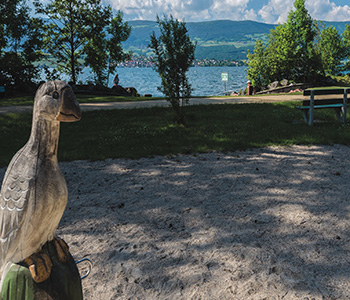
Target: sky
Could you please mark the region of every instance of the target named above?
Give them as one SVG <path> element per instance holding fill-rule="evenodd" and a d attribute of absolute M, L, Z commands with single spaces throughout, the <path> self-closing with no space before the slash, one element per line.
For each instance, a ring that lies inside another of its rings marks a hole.
<path fill-rule="evenodd" d="M 124 14 L 124 20 L 128 21 L 135 20 L 151 20 L 155 21 L 157 14 L 160 16 L 172 14 L 175 17 L 183 21 L 192 22 L 218 20 L 250 20 L 272 24 L 284 23 L 286 21 L 288 14 L 293 7 L 294 0 L 103 0 L 104 3 L 110 5 L 117 10 L 121 10 Z M 306 0 L 305 5 L 313 19 L 325 21 L 350 21 L 350 0 Z"/>

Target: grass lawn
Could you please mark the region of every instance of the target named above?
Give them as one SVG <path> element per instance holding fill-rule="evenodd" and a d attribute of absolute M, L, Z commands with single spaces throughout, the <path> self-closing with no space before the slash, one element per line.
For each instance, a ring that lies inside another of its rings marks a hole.
<path fill-rule="evenodd" d="M 304 123 L 301 112 L 294 107 L 298 102 L 285 102 L 269 104 L 235 104 L 190 106 L 186 107 L 186 114 L 188 122 L 187 127 L 175 127 L 172 123 L 173 113 L 171 109 L 159 107 L 143 109 L 93 111 L 84 112 L 81 121 L 74 123 L 62 123 L 59 148 L 59 161 L 66 161 L 79 159 L 98 160 L 109 158 L 136 158 L 160 155 L 192 154 L 216 150 L 224 152 L 271 145 L 312 144 L 350 144 L 350 122 L 343 124 L 336 121 L 335 115 L 332 110 L 316 110 L 315 115 L 315 123 L 313 127 L 309 127 Z M 31 114 L 0 115 L 0 143 L 1 147 L 0 158 L 0 167 L 6 166 L 12 157 L 27 141 L 30 133 L 31 125 Z"/>

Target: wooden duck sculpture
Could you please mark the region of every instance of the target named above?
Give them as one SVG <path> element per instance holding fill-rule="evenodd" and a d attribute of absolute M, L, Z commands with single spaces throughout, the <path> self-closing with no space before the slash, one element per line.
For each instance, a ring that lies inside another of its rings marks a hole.
<path fill-rule="evenodd" d="M 70 86 L 62 81 L 51 81 L 41 85 L 37 91 L 34 100 L 32 128 L 30 138 L 24 147 L 15 154 L 8 167 L 3 180 L 0 196 L 0 271 L 3 277 L 13 263 L 21 263 L 28 266 L 34 281 L 39 283 L 44 281 L 50 277 L 52 263 L 48 255 L 41 251 L 43 245 L 52 240 L 57 252 L 58 259 L 63 262 L 68 260 L 69 256 L 68 247 L 65 242 L 56 236 L 56 230 L 66 206 L 68 195 L 66 183 L 58 165 L 57 156 L 60 122 L 72 122 L 80 120 L 81 116 L 80 107 Z"/>

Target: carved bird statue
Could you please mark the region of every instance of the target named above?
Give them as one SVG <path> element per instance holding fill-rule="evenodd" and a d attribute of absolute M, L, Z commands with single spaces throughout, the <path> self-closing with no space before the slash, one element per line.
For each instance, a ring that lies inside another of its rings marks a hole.
<path fill-rule="evenodd" d="M 80 120 L 81 116 L 80 107 L 70 86 L 62 81 L 51 81 L 41 85 L 37 90 L 34 101 L 32 128 L 30 138 L 24 147 L 18 151 L 12 159 L 5 174 L 2 185 L 0 195 L 0 271 L 4 277 L 7 271 L 13 263 L 22 263 L 27 265 L 35 282 L 42 282 L 50 277 L 52 263 L 47 255 L 40 250 L 47 241 L 53 241 L 60 261 L 64 262 L 68 260 L 68 247 L 64 241 L 56 236 L 56 230 L 66 206 L 68 195 L 66 182 L 58 166 L 57 156 L 60 122 L 72 122 Z"/>

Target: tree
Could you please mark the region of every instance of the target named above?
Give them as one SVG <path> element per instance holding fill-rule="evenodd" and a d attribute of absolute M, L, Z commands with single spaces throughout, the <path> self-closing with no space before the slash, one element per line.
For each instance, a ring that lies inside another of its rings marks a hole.
<path fill-rule="evenodd" d="M 102 84 L 106 78 L 108 61 L 108 57 L 123 59 L 122 49 L 120 43 L 128 38 L 130 31 L 130 27 L 122 21 L 122 15 L 119 11 L 117 15 L 114 19 L 113 16 L 111 6 L 103 6 L 101 0 L 53 0 L 45 5 L 39 0 L 35 0 L 35 4 L 37 8 L 37 13 L 44 14 L 50 20 L 44 25 L 45 39 L 45 49 L 55 60 L 58 71 L 68 74 L 72 82 L 75 84 L 82 70 L 83 66 L 90 66 L 95 74 L 95 81 Z M 121 32 L 112 32 L 112 30 L 120 30 Z M 116 53 L 112 51 L 119 51 L 122 53 Z M 112 42 L 116 45 L 111 46 Z"/>
<path fill-rule="evenodd" d="M 78 0 L 53 0 L 45 5 L 38 0 L 35 3 L 37 13 L 45 15 L 48 20 L 44 27 L 44 41 L 45 50 L 54 58 L 57 65 L 57 70 L 69 75 L 72 82 L 75 84 L 78 76 L 82 69 L 83 64 L 81 60 L 87 40 L 89 29 L 89 22 L 90 10 L 95 13 L 100 13 L 103 18 L 108 13 L 104 10 L 98 12 L 100 0 L 86 0 L 82 1 Z"/>
<path fill-rule="evenodd" d="M 150 35 L 151 41 L 149 47 L 155 52 L 155 69 L 159 74 L 161 78 L 161 87 L 157 88 L 166 95 L 175 113 L 175 124 L 184 125 L 185 121 L 182 106 L 185 103 L 189 100 L 191 93 L 191 86 L 188 81 L 186 74 L 194 59 L 194 54 L 196 45 L 190 40 L 185 22 L 181 22 L 171 16 L 170 19 L 165 16 L 161 20 L 157 15 L 157 21 L 160 31 L 160 35 L 158 38 L 154 32 Z M 181 98 L 182 103 L 179 102 Z"/>
<path fill-rule="evenodd" d="M 117 15 L 113 18 L 111 23 L 108 28 L 108 32 L 110 37 L 107 43 L 107 49 L 110 55 L 109 59 L 112 63 L 109 64 L 108 72 L 110 73 L 114 72 L 118 62 L 124 61 L 131 58 L 131 53 L 124 53 L 121 42 L 125 41 L 129 38 L 131 31 L 131 26 L 127 22 L 123 22 L 123 16 L 122 12 L 118 11 Z"/>
<path fill-rule="evenodd" d="M 42 44 L 40 29 L 41 21 L 35 18 L 30 18 L 29 9 L 24 0 L 4 0 L 0 5 L 0 18 L 1 22 L 0 29 L 0 63 L 1 67 L 0 74 L 8 90 L 15 89 L 18 91 L 21 90 L 33 89 L 35 86 L 35 82 L 38 78 L 38 68 L 33 64 L 41 58 L 41 53 L 40 49 Z"/>
<path fill-rule="evenodd" d="M 268 44 L 262 53 L 255 56 L 248 55 L 248 73 L 252 77 L 249 79 L 257 84 L 260 82 L 270 82 L 286 78 L 293 81 L 312 82 L 318 79 L 319 75 L 323 75 L 321 59 L 315 47 L 314 41 L 317 34 L 317 24 L 311 17 L 305 7 L 305 0 L 295 0 L 294 5 L 295 9 L 290 11 L 287 22 L 270 31 Z M 256 68 L 256 65 L 265 65 L 265 70 L 260 74 L 250 71 L 250 68 Z M 261 52 L 261 48 L 257 41 L 258 50 Z M 256 76 L 261 76 L 258 80 Z"/>
<path fill-rule="evenodd" d="M 249 62 L 249 67 L 247 70 L 247 75 L 248 79 L 252 81 L 252 85 L 256 87 L 262 87 L 267 86 L 268 83 L 266 74 L 266 60 L 265 53 L 264 51 L 266 46 L 265 46 L 261 40 L 257 40 L 254 50 L 252 54 L 248 49 L 248 55 L 247 55 Z"/>
<path fill-rule="evenodd" d="M 293 40 L 292 46 L 293 52 L 292 58 L 294 66 L 291 70 L 294 78 L 293 79 L 297 81 L 309 82 L 318 77 L 318 74 L 323 73 L 322 66 L 320 63 L 320 58 L 315 48 L 314 41 L 317 35 L 316 22 L 312 18 L 305 7 L 305 0 L 295 0 L 294 4 L 295 10 L 290 12 L 288 16 L 288 20 L 286 24 L 287 28 L 291 33 Z"/>
<path fill-rule="evenodd" d="M 348 61 L 345 64 L 345 70 L 350 70 L 350 25 L 348 24 L 347 23 L 344 31 L 343 34 L 343 39 L 345 50 L 345 57 L 346 57 Z"/>
<path fill-rule="evenodd" d="M 327 74 L 336 75 L 342 70 L 341 62 L 346 56 L 346 51 L 343 39 L 337 30 L 333 27 L 327 27 L 320 33 L 319 49 L 321 57 L 324 70 Z"/>
<path fill-rule="evenodd" d="M 266 66 L 265 77 L 265 82 L 269 83 L 284 78 L 292 79 L 291 71 L 294 67 L 293 57 L 294 59 L 293 53 L 295 45 L 293 45 L 294 41 L 293 35 L 291 31 L 284 25 L 279 25 L 270 33 L 269 38 L 269 43 L 265 50 L 265 62 Z"/>
<path fill-rule="evenodd" d="M 95 81 L 102 84 L 108 80 L 108 74 L 114 72 L 118 62 L 120 62 L 130 58 L 131 54 L 129 53 L 124 53 L 121 42 L 126 41 L 130 35 L 131 31 L 131 27 L 127 22 L 123 22 L 123 15 L 121 11 L 118 11 L 115 17 L 111 15 L 109 19 L 103 19 L 97 14 L 92 14 L 91 16 L 90 23 L 93 24 L 89 32 L 89 41 L 85 49 L 86 52 L 85 65 L 90 66 L 95 74 Z M 93 17 L 99 17 L 96 19 Z"/>
<path fill-rule="evenodd" d="M 86 14 L 84 21 L 86 25 L 85 31 L 85 40 L 84 45 L 81 46 L 82 53 L 81 55 L 85 54 L 84 63 L 85 66 L 90 66 L 94 72 L 95 78 L 95 83 L 103 84 L 106 77 L 105 72 L 107 65 L 108 54 L 106 51 L 107 42 L 106 38 L 106 34 L 105 27 L 109 24 L 112 14 L 111 9 L 104 9 L 100 3 L 95 3 L 95 5 L 91 7 L 90 11 Z"/>

